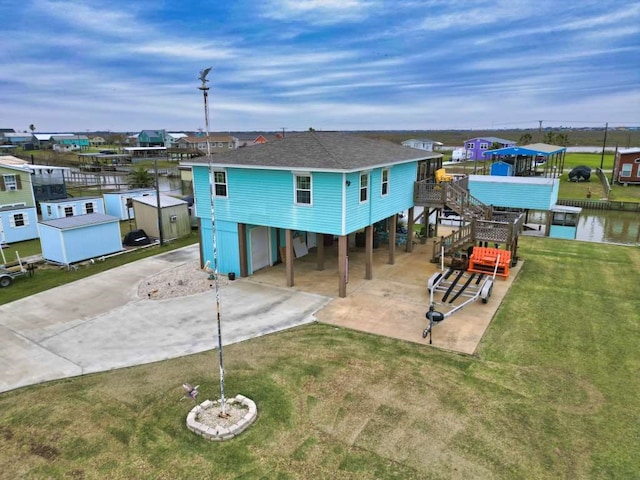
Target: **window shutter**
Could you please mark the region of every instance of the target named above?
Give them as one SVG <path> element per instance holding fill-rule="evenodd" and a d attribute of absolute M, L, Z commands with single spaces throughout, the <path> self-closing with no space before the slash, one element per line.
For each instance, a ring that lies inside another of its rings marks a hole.
<path fill-rule="evenodd" d="M 4 178 L 4 176 L 0 176 L 0 191 L 5 191 L 6 189 Z"/>
<path fill-rule="evenodd" d="M 15 228 L 15 218 L 12 214 L 9 218 L 9 221 L 10 227 Z"/>
<path fill-rule="evenodd" d="M 29 218 L 28 214 L 23 214 L 23 226 L 28 226 L 29 224 Z"/>
<path fill-rule="evenodd" d="M 22 189 L 21 180 L 21 179 L 20 175 L 16 175 L 16 181 L 17 189 Z"/>

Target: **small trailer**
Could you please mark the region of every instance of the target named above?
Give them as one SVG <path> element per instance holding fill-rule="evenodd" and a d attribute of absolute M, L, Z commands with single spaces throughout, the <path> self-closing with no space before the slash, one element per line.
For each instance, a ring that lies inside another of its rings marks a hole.
<path fill-rule="evenodd" d="M 486 303 L 491 295 L 493 286 L 500 262 L 500 254 L 496 259 L 492 275 L 450 268 L 446 271 L 437 272 L 429 278 L 427 285 L 430 295 L 430 304 L 429 309 L 425 315 L 429 322 L 421 337 L 426 338 L 429 334 L 429 343 L 432 344 L 432 335 L 433 327 L 458 311 L 480 298 L 482 303 Z M 448 308 L 446 312 L 436 311 L 436 304 Z M 438 303 L 434 299 L 434 293 L 443 294 Z M 460 298 L 465 299 L 460 304 L 453 303 Z"/>
<path fill-rule="evenodd" d="M 0 267 L 0 287 L 4 288 L 10 286 L 15 278 L 19 276 L 25 275 L 30 271 L 24 267 L 21 259 L 16 251 L 17 261 L 11 264 L 6 264 L 4 254 L 2 251 L 2 257 L 3 263 Z"/>

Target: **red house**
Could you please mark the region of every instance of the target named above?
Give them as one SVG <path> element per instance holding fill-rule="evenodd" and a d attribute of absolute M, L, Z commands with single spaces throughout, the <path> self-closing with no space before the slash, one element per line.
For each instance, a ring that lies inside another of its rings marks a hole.
<path fill-rule="evenodd" d="M 614 182 L 621 184 L 640 184 L 640 148 L 632 148 L 628 149 L 621 149 L 617 151 L 614 167 Z"/>

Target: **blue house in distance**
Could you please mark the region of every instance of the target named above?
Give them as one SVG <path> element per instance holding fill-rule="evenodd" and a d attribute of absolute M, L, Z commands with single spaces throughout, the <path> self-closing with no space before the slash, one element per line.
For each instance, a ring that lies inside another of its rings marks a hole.
<path fill-rule="evenodd" d="M 414 208 L 414 183 L 423 172 L 433 172 L 442 165 L 442 154 L 400 146 L 390 142 L 334 132 L 306 132 L 297 134 L 256 147 L 228 151 L 208 157 L 201 157 L 182 163 L 192 167 L 196 213 L 200 221 L 202 263 L 213 262 L 213 241 L 211 215 L 211 190 L 213 195 L 218 255 L 218 268 L 221 273 L 239 272 L 241 276 L 247 276 L 259 269 L 282 261 L 286 264 L 287 286 L 294 286 L 294 256 L 304 255 L 308 248 L 317 247 L 318 270 L 324 269 L 324 246 L 338 239 L 338 271 L 337 279 L 339 296 L 346 297 L 348 236 L 364 229 L 366 252 L 373 248 L 373 225 L 388 220 L 390 240 L 395 237 L 397 213 Z M 366 278 L 372 278 L 372 259 L 367 254 Z M 394 241 L 389 241 L 390 263 L 393 263 Z"/>

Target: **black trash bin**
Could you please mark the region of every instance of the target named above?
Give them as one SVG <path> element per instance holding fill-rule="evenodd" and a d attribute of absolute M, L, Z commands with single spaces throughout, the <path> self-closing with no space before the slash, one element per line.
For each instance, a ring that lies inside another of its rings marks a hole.
<path fill-rule="evenodd" d="M 236 277 L 234 272 L 229 272 L 228 275 L 228 279 L 231 281 L 235 280 Z"/>

